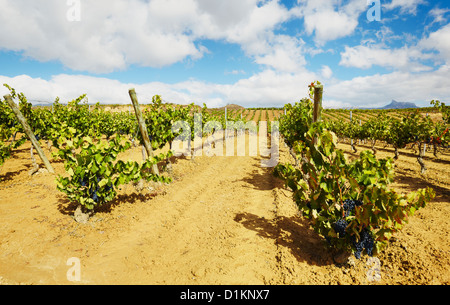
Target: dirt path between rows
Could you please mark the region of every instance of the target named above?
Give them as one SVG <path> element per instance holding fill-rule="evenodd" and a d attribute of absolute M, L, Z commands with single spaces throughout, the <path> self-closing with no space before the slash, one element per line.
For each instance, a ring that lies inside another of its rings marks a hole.
<path fill-rule="evenodd" d="M 65 264 L 71 256 L 79 259 L 81 266 L 81 283 L 94 284 L 263 284 L 272 282 L 279 266 L 273 255 L 277 254 L 276 229 L 269 223 L 274 217 L 275 206 L 273 192 L 275 181 L 269 170 L 260 167 L 260 157 L 230 157 L 196 157 L 194 161 L 187 159 L 180 159 L 174 163 L 174 175 L 176 179 L 172 184 L 150 191 L 145 188 L 139 192 L 132 186 L 124 187 L 118 199 L 108 208 L 95 214 L 86 225 L 75 223 L 70 216 L 74 207 L 65 200 L 63 195 L 56 191 L 53 176 L 46 174 L 27 177 L 26 168 L 15 172 L 20 176 L 3 182 L 0 210 L 2 231 L 1 236 L 0 274 L 4 282 L 41 284 L 68 283 L 66 273 L 70 267 Z M 25 166 L 27 149 L 25 147 L 15 159 L 18 168 Z M 138 148 L 127 152 L 127 158 L 136 159 L 141 154 Z M 269 239 L 261 236 L 260 232 L 266 225 L 271 230 Z M 62 164 L 56 164 L 57 172 L 62 173 Z"/>
<path fill-rule="evenodd" d="M 212 284 L 382 284 L 449 283 L 450 249 L 448 239 L 449 217 L 447 181 L 437 189 L 437 199 L 414 217 L 379 260 L 381 265 L 376 271 L 382 276 L 373 280 L 374 265 L 365 257 L 359 261 L 352 259 L 350 265 L 334 264 L 332 253 L 325 247 L 325 241 L 313 231 L 305 220 L 300 217 L 291 198 L 292 194 L 271 174 L 271 168 L 261 168 L 261 157 L 211 157 L 179 158 L 174 161 L 173 172 L 174 182 L 158 187 L 148 184 L 138 187 L 130 185 L 122 187 L 116 200 L 96 213 L 87 224 L 78 224 L 71 218 L 75 207 L 56 189 L 54 176 L 42 172 L 30 177 L 29 144 L 25 144 L 3 167 L 0 173 L 3 180 L 0 184 L 0 284 Z M 73 265 L 66 264 L 71 257 L 80 262 L 80 282 L 70 282 L 67 273 Z M 136 160 L 141 158 L 141 148 L 133 148 L 125 153 L 121 158 Z M 397 180 L 398 187 L 413 190 L 417 185 L 402 185 L 408 177 L 401 174 Z M 290 162 L 290 156 L 285 147 L 281 145 L 280 162 Z M 63 163 L 52 161 L 57 173 L 64 174 Z M 406 171 L 411 165 L 406 162 L 401 170 Z M 443 170 L 439 163 L 435 170 Z M 345 150 L 350 151 L 347 146 L 341 145 Z"/>
<path fill-rule="evenodd" d="M 236 219 L 250 216 L 271 219 L 273 215 L 272 183 L 268 172 L 263 172 L 258 166 L 258 160 L 238 157 L 218 157 L 212 159 L 195 161 L 193 165 L 195 170 L 170 186 L 165 195 L 159 196 L 148 202 L 149 206 L 139 212 L 139 221 L 130 226 L 128 230 L 115 239 L 103 245 L 101 251 L 111 257 L 106 260 L 99 256 L 93 264 L 96 269 L 86 268 L 86 280 L 98 283 L 116 282 L 162 284 L 221 284 L 225 283 L 242 284 L 263 284 L 270 280 L 277 269 L 277 262 L 273 260 L 273 254 L 278 250 L 275 244 L 260 237 L 255 230 L 249 230 Z M 267 185 L 261 185 L 252 180 L 251 173 L 256 173 L 267 178 Z M 105 270 L 105 276 L 99 276 L 94 269 Z M 92 278 L 88 279 L 91 272 Z"/>

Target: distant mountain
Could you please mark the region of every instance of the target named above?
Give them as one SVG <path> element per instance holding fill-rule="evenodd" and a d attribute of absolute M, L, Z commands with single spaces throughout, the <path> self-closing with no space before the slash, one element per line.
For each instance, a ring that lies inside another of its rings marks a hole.
<path fill-rule="evenodd" d="M 391 103 L 385 106 L 380 108 L 381 109 L 396 109 L 413 108 L 418 108 L 414 103 L 406 102 L 398 102 L 394 100 Z"/>
<path fill-rule="evenodd" d="M 220 108 L 223 109 L 226 107 L 228 109 L 245 109 L 245 108 L 239 105 L 235 104 L 228 104 L 225 106 Z"/>
<path fill-rule="evenodd" d="M 50 106 L 54 103 L 53 102 L 49 102 L 38 100 L 28 100 L 32 105 L 33 106 Z"/>

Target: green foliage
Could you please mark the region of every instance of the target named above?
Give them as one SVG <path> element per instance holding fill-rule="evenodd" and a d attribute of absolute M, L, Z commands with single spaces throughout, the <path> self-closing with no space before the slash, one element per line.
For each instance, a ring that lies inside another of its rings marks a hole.
<path fill-rule="evenodd" d="M 13 149 L 20 147 L 26 140 L 26 136 L 23 134 L 21 138 L 17 139 L 16 138 L 17 133 L 23 133 L 23 128 L 19 122 L 8 104 L 6 100 L 0 99 L 0 165 L 2 165 L 6 159 L 10 157 Z M 12 88 L 8 85 L 4 84 L 5 87 L 9 89 L 12 99 L 19 98 L 19 108 L 26 118 L 30 118 L 31 104 L 27 102 L 27 100 L 23 93 L 17 94 L 14 88 Z"/>
<path fill-rule="evenodd" d="M 445 103 L 441 102 L 437 100 L 434 100 L 429 103 L 442 114 L 442 121 L 439 121 L 436 123 L 432 132 L 431 139 L 434 143 L 439 144 L 446 146 L 450 146 L 450 134 L 449 130 L 450 120 L 450 106 L 446 106 Z"/>
<path fill-rule="evenodd" d="M 120 185 L 138 181 L 142 179 L 149 181 L 171 182 L 169 178 L 153 174 L 151 170 L 152 166 L 168 156 L 162 155 L 148 159 L 141 164 L 132 161 L 124 162 L 121 160 L 117 160 L 119 153 L 127 150 L 130 146 L 129 142 L 121 143 L 123 142 L 120 136 L 112 137 L 109 141 L 97 143 L 90 137 L 79 137 L 77 136 L 71 139 L 65 138 L 60 138 L 60 148 L 57 155 L 65 160 L 65 168 L 69 176 L 68 177 L 58 176 L 57 181 L 57 189 L 67 194 L 70 200 L 78 203 L 88 210 L 92 210 L 96 207 L 109 202 L 114 199 L 117 193 L 116 190 Z"/>
<path fill-rule="evenodd" d="M 304 217 L 311 220 L 311 224 L 315 231 L 325 237 L 332 248 L 356 251 L 354 241 L 360 240 L 360 234 L 366 229 L 375 241 L 374 255 L 376 255 L 387 243 L 392 234 L 401 229 L 411 215 L 418 209 L 422 207 L 434 197 L 434 191 L 429 188 L 412 192 L 407 195 L 400 195 L 388 188 L 394 177 L 394 170 L 392 158 L 378 160 L 370 151 L 363 151 L 358 158 L 352 162 L 347 161 L 342 151 L 337 149 L 335 135 L 325 128 L 324 122 L 317 122 L 313 124 L 309 123 L 307 131 L 302 136 L 298 136 L 292 146 L 297 154 L 302 155 L 303 163 L 298 167 L 288 164 L 278 164 L 274 170 L 274 174 L 285 181 L 285 184 L 293 190 L 293 199 Z M 345 215 L 344 202 L 347 198 L 361 201 L 362 205 L 356 207 L 351 214 Z M 284 126 L 284 132 L 289 129 L 288 137 L 305 129 L 305 126 L 295 125 L 298 120 L 286 120 L 294 123 L 290 126 Z M 348 224 L 345 230 L 346 235 L 342 236 L 336 232 L 333 225 L 340 219 L 345 219 Z M 296 115 L 303 113 L 305 122 L 311 122 L 312 118 L 308 113 L 303 110 L 299 109 Z"/>
<path fill-rule="evenodd" d="M 352 236 L 358 238 L 363 229 L 368 229 L 375 238 L 375 254 L 386 245 L 389 238 L 404 225 L 408 217 L 434 197 L 434 192 L 430 189 L 420 190 L 405 196 L 388 189 L 388 185 L 393 179 L 393 164 L 391 159 L 385 159 L 377 160 L 371 152 L 367 151 L 362 152 L 359 158 L 350 163 L 345 158 L 342 151 L 336 149 L 332 134 L 323 128 L 322 124 L 314 124 L 307 133 L 305 141 L 296 146 L 297 151 L 304 154 L 309 161 L 296 168 L 291 165 L 279 164 L 275 169 L 275 174 L 285 180 L 286 185 L 294 191 L 293 198 L 305 217 L 312 221 L 312 225 L 317 232 L 327 238 L 332 246 L 341 249 L 351 250 L 353 246 L 351 242 Z M 343 204 L 345 199 L 353 199 L 363 201 L 363 205 L 355 208 L 355 213 L 345 218 L 349 224 L 346 230 L 349 234 L 344 237 L 338 236 L 333 227 L 334 223 L 343 217 L 344 213 Z M 313 145 L 315 136 L 317 140 L 317 145 Z"/>
<path fill-rule="evenodd" d="M 310 126 L 312 122 L 313 104 L 311 99 L 302 99 L 301 101 L 294 104 L 295 105 L 286 104 L 284 108 L 286 111 L 286 115 L 281 117 L 279 129 L 281 134 L 282 134 L 287 145 L 291 147 L 298 141 L 304 141 L 304 136 Z"/>
<path fill-rule="evenodd" d="M 450 106 L 446 106 L 446 104 L 437 100 L 433 100 L 429 103 L 434 106 L 433 107 L 433 108 L 441 112 L 443 117 L 443 121 L 447 124 L 450 124 Z"/>
<path fill-rule="evenodd" d="M 163 148 L 166 144 L 173 141 L 176 135 L 172 132 L 172 126 L 176 117 L 178 113 L 189 111 L 189 109 L 183 109 L 175 110 L 171 107 L 163 106 L 161 98 L 158 94 L 152 97 L 152 103 L 149 108 L 149 109 L 144 112 L 144 117 L 147 128 L 148 133 L 153 149 Z M 141 139 L 141 135 L 139 133 L 139 139 Z"/>
<path fill-rule="evenodd" d="M 387 143 L 392 145 L 396 148 L 404 148 L 408 144 L 413 142 L 416 140 L 417 130 L 418 130 L 417 125 L 418 113 L 407 113 L 403 115 L 402 120 L 395 119 L 391 119 L 389 123 L 389 132 L 385 136 L 385 140 Z"/>
<path fill-rule="evenodd" d="M 96 118 L 96 122 L 98 122 L 98 129 L 100 134 L 105 135 L 107 139 L 108 139 L 115 134 L 126 135 L 134 136 L 138 130 L 138 125 L 134 114 L 130 114 L 126 112 L 122 112 L 114 113 L 108 112 L 99 108 L 94 108 L 93 114 Z"/>

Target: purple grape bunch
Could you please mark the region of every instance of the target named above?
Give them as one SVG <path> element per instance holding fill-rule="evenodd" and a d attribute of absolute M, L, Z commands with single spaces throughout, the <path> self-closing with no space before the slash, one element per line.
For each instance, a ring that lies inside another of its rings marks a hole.
<path fill-rule="evenodd" d="M 372 256 L 375 242 L 370 232 L 366 227 L 359 234 L 360 238 L 357 242 L 355 234 L 350 239 L 355 249 L 354 255 L 358 259 L 360 259 L 362 253 L 365 249 L 369 256 Z M 339 236 L 341 238 L 346 236 L 346 229 L 349 224 L 345 218 L 349 216 L 354 210 L 356 206 L 362 206 L 363 202 L 359 200 L 351 199 L 345 199 L 343 206 L 345 212 L 343 218 L 337 220 L 333 225 L 334 230 Z"/>
<path fill-rule="evenodd" d="M 99 186 L 97 185 L 94 189 L 93 185 L 89 187 L 89 197 L 93 199 L 95 203 L 98 203 L 100 199 L 97 193 L 99 190 Z M 84 179 L 80 179 L 80 183 L 82 187 L 88 187 L 89 183 L 87 178 L 85 177 Z M 110 184 L 106 186 L 105 191 L 108 192 L 114 187 L 112 186 L 114 185 Z M 97 183 L 101 181 L 102 177 L 97 176 Z"/>
<path fill-rule="evenodd" d="M 343 206 L 345 213 L 345 217 L 348 217 L 351 213 L 354 210 L 355 206 L 360 206 L 364 203 L 358 200 L 350 199 L 345 199 L 344 202 Z"/>
<path fill-rule="evenodd" d="M 368 255 L 371 256 L 373 255 L 374 240 L 370 233 L 370 231 L 365 228 L 360 233 L 360 240 L 356 242 L 356 237 L 352 235 L 352 241 L 355 248 L 355 252 L 354 254 L 357 259 L 360 259 L 362 251 L 365 249 Z"/>
<path fill-rule="evenodd" d="M 336 233 L 338 233 L 340 237 L 344 237 L 345 236 L 345 232 L 347 225 L 348 227 L 348 223 L 347 221 L 343 219 L 340 219 L 335 222 L 337 223 L 334 223 L 333 227 Z"/>

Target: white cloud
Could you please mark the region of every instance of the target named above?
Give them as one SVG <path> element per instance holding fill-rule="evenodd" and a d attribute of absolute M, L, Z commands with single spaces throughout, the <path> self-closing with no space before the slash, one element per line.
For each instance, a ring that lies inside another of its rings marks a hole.
<path fill-rule="evenodd" d="M 341 101 L 342 100 L 337 100 L 326 98 L 324 98 L 322 104 L 323 108 L 328 109 L 337 109 L 348 108 L 352 108 L 352 106 L 350 103 Z"/>
<path fill-rule="evenodd" d="M 392 30 L 392 29 L 384 25 L 375 33 L 375 35 L 380 43 L 383 44 L 384 44 L 398 40 L 404 40 L 405 38 L 404 36 L 395 34 Z M 407 33 L 402 34 L 405 35 L 409 33 Z"/>
<path fill-rule="evenodd" d="M 329 10 L 327 11 L 320 11 L 316 13 L 305 16 L 305 25 L 307 33 L 311 35 L 314 31 L 316 40 L 320 42 L 320 43 L 328 41 L 347 36 L 353 33 L 355 29 L 358 24 L 357 20 L 345 14 Z"/>
<path fill-rule="evenodd" d="M 270 42 L 270 45 L 262 55 L 255 55 L 255 62 L 273 68 L 278 71 L 289 72 L 295 72 L 303 69 L 303 67 L 306 63 L 306 60 L 304 56 L 304 44 L 303 40 L 284 35 L 279 35 L 272 38 Z"/>
<path fill-rule="evenodd" d="M 328 79 L 332 77 L 333 73 L 332 69 L 328 66 L 327 65 L 323 65 L 321 71 L 321 76 L 326 79 Z"/>
<path fill-rule="evenodd" d="M 69 22 L 66 17 L 67 11 L 72 8 L 64 1 L 54 0 L 0 0 L 2 27 L 2 34 L 0 38 L 0 49 L 22 51 L 25 56 L 41 61 L 59 60 L 65 67 L 78 71 L 86 71 L 96 73 L 106 73 L 125 69 L 132 64 L 147 67 L 164 67 L 190 58 L 195 60 L 201 58 L 207 49 L 195 43 L 200 39 L 214 39 L 239 44 L 248 56 L 259 61 L 268 66 L 275 67 L 277 58 L 288 56 L 287 61 L 301 62 L 301 46 L 295 38 L 287 39 L 273 34 L 274 29 L 294 15 L 276 0 L 263 1 L 255 0 L 182 0 L 150 0 L 83 1 L 81 7 L 81 20 L 77 22 Z M 294 49 L 284 54 L 282 48 L 287 44 Z M 280 64 L 282 70 L 287 64 Z"/>
<path fill-rule="evenodd" d="M 0 76 L 0 84 L 7 83 L 26 94 L 30 100 L 53 101 L 57 95 L 65 102 L 87 93 L 90 102 L 129 104 L 128 88 L 135 87 L 141 102 L 148 102 L 154 94 L 160 94 L 165 101 L 183 104 L 194 102 L 201 105 L 205 101 L 210 108 L 232 103 L 248 106 L 280 106 L 307 96 L 307 85 L 316 79 L 325 82 L 324 107 L 382 106 L 394 99 L 402 101 L 427 101 L 435 98 L 449 100 L 448 86 L 450 59 L 450 25 L 446 25 L 421 40 L 417 38 L 406 42 L 404 47 L 389 48 L 386 44 L 403 39 L 408 34 L 400 35 L 384 25 L 377 34 L 378 42 L 368 40 L 360 45 L 346 47 L 341 53 L 340 66 L 367 69 L 377 66 L 393 69 L 392 73 L 362 77 L 342 81 L 335 76 L 341 68 L 332 66 L 332 61 L 325 61 L 313 68 L 316 73 L 307 70 L 307 61 L 305 55 L 314 56 L 320 53 L 328 60 L 329 53 L 336 54 L 339 50 L 321 50 L 325 42 L 353 35 L 358 28 L 358 18 L 369 9 L 366 0 L 300 0 L 290 11 L 277 0 L 183 0 L 181 5 L 179 0 L 148 0 L 82 1 L 81 22 L 68 22 L 66 18 L 68 7 L 65 1 L 49 0 L 0 0 L 2 27 L 0 38 L 0 50 L 23 51 L 24 55 L 42 61 L 58 60 L 72 70 L 105 73 L 127 68 L 131 65 L 154 67 L 162 67 L 186 60 L 200 59 L 208 50 L 198 42 L 203 39 L 211 39 L 239 45 L 247 56 L 261 66 L 261 72 L 246 76 L 244 71 L 232 68 L 224 73 L 247 77 L 231 84 L 219 84 L 191 79 L 173 84 L 154 82 L 137 85 L 104 78 L 79 75 L 56 75 L 48 80 L 26 76 L 6 77 Z M 317 45 L 309 47 L 300 36 L 278 34 L 278 30 L 286 21 L 301 17 L 305 26 L 303 34 L 312 35 Z M 419 0 L 394 0 L 384 6 L 386 10 L 400 9 L 401 13 L 415 13 L 419 5 L 425 2 Z M 444 24 L 446 9 L 429 12 L 435 23 Z M 447 63 L 439 68 L 424 65 L 434 61 L 435 65 L 443 62 Z M 0 88 L 0 94 L 6 94 L 5 88 Z"/>
<path fill-rule="evenodd" d="M 308 35 L 315 34 L 315 40 L 317 44 L 322 45 L 328 41 L 333 40 L 351 35 L 354 32 L 358 25 L 358 19 L 362 12 L 367 11 L 367 5 L 365 1 L 352 0 L 347 2 L 348 3 L 342 6 L 342 1 L 334 0 L 299 0 L 301 15 L 304 19 L 305 30 Z"/>
<path fill-rule="evenodd" d="M 339 64 L 346 67 L 353 67 L 363 69 L 368 69 L 374 66 L 379 66 L 402 71 L 420 72 L 425 71 L 430 71 L 443 63 L 450 64 L 450 23 L 429 34 L 429 35 L 416 42 L 411 42 L 399 48 L 391 48 L 384 42 L 393 40 L 397 40 L 401 37 L 392 34 L 391 30 L 383 28 L 377 35 L 382 42 L 376 45 L 371 41 L 365 44 L 352 47 L 346 46 L 341 54 L 341 60 Z"/>
<path fill-rule="evenodd" d="M 355 47 L 350 47 L 346 46 L 344 52 L 341 53 L 341 60 L 339 64 L 346 67 L 354 67 L 363 69 L 367 69 L 373 66 L 379 66 L 383 67 L 416 72 L 432 70 L 432 67 L 430 67 L 422 64 L 418 61 L 430 59 L 432 56 L 431 54 L 423 53 L 418 48 L 405 46 L 405 47 L 394 49 L 387 48 L 380 45 L 372 45 L 368 46 L 360 45 Z"/>
<path fill-rule="evenodd" d="M 419 106 L 430 106 L 429 102 L 434 99 L 437 99 L 445 102 L 450 101 L 450 92 L 447 85 L 450 77 L 450 66 L 444 65 L 435 71 L 420 73 L 421 74 L 406 72 L 395 72 L 387 74 L 379 74 L 363 77 L 357 77 L 347 81 L 337 81 L 325 87 L 327 95 L 330 98 L 339 101 L 349 103 L 353 106 L 372 107 L 379 107 L 388 104 L 391 100 L 415 102 Z"/>
<path fill-rule="evenodd" d="M 433 20 L 430 26 L 435 23 L 439 23 L 440 24 L 446 22 L 447 22 L 447 17 L 446 19 L 445 15 L 450 12 L 450 9 L 448 8 L 440 9 L 442 8 L 435 8 L 429 11 L 429 15 L 433 18 Z"/>
<path fill-rule="evenodd" d="M 432 33 L 426 38 L 420 41 L 418 45 L 422 48 L 426 50 L 435 50 L 439 52 L 435 59 L 440 59 L 444 61 L 448 64 L 450 64 L 450 24 L 447 25 Z"/>
<path fill-rule="evenodd" d="M 13 87 L 19 92 L 24 92 L 30 101 L 44 101 L 53 102 L 58 95 L 62 102 L 66 102 L 86 93 L 90 103 L 100 102 L 104 104 L 130 104 L 128 91 L 131 87 L 136 89 L 140 103 L 148 103 L 155 94 L 159 94 L 167 102 L 182 104 L 195 103 L 199 105 L 206 103 L 208 107 L 220 107 L 230 103 L 238 104 L 247 107 L 282 106 L 286 103 L 293 103 L 308 95 L 307 85 L 315 80 L 321 80 L 324 84 L 323 107 L 328 108 L 357 107 L 377 107 L 384 106 L 392 100 L 416 102 L 418 106 L 428 106 L 431 99 L 438 99 L 447 103 L 450 99 L 450 93 L 448 87 L 450 76 L 450 65 L 443 65 L 438 70 L 429 72 L 413 73 L 406 71 L 399 71 L 386 74 L 379 74 L 342 81 L 333 77 L 327 66 L 323 66 L 319 74 L 309 72 L 287 73 L 268 69 L 232 84 L 218 84 L 195 80 L 189 80 L 173 84 L 168 84 L 157 82 L 137 85 L 104 78 L 78 75 L 56 75 L 49 81 L 30 77 L 25 75 L 13 77 L 0 76 L 0 84 L 7 83 Z M 6 88 L 0 87 L 0 96 L 8 93 Z M 330 78 L 323 78 L 327 72 Z"/>
<path fill-rule="evenodd" d="M 282 71 L 293 71 L 298 69 L 305 64 L 304 54 L 304 41 L 298 38 L 284 35 L 275 35 L 273 31 L 284 22 L 292 18 L 296 18 L 296 9 L 289 11 L 277 1 L 253 1 L 249 0 L 217 1 L 221 4 L 214 5 L 210 0 L 199 1 L 201 10 L 208 13 L 208 20 L 211 20 L 210 26 L 204 26 L 195 30 L 204 37 L 215 39 L 222 39 L 230 43 L 239 44 L 246 55 L 253 59 L 256 63 Z"/>
<path fill-rule="evenodd" d="M 263 107 L 265 106 L 278 105 L 282 106 L 286 103 L 293 103 L 308 95 L 307 85 L 317 78 L 316 74 L 309 72 L 287 73 L 276 72 L 272 70 L 266 70 L 254 75 L 249 78 L 240 80 L 233 85 L 227 86 L 223 92 L 227 99 L 232 103 L 244 105 L 255 105 Z"/>
<path fill-rule="evenodd" d="M 66 102 L 86 93 L 90 103 L 99 102 L 105 104 L 126 104 L 131 102 L 127 92 L 131 88 L 135 88 L 140 102 L 144 103 L 150 101 L 152 96 L 156 94 L 161 95 L 165 101 L 181 104 L 195 103 L 200 105 L 204 102 L 210 107 L 223 106 L 230 102 L 250 107 L 258 105 L 262 106 L 277 105 L 281 106 L 286 103 L 294 102 L 307 95 L 307 84 L 318 78 L 315 74 L 302 72 L 296 74 L 279 72 L 268 69 L 232 84 L 227 85 L 210 83 L 196 80 L 189 80 L 173 84 L 168 84 L 157 82 L 152 82 L 144 84 L 129 84 L 105 78 L 79 75 L 68 75 L 64 74 L 55 76 L 48 81 L 23 75 L 14 77 L 0 76 L 0 82 L 9 84 L 19 92 L 24 92 L 30 101 L 42 101 L 53 102 L 56 97 L 60 97 L 62 102 Z M 8 92 L 3 86 L 0 90 L 1 97 Z"/>
<path fill-rule="evenodd" d="M 232 75 L 246 74 L 247 73 L 243 70 L 233 70 L 231 71 L 225 71 L 224 74 L 227 75 L 231 74 Z"/>
<path fill-rule="evenodd" d="M 390 3 L 382 5 L 387 10 L 392 10 L 398 8 L 400 8 L 400 13 L 405 14 L 403 13 L 409 14 L 416 15 L 418 5 L 424 4 L 428 3 L 424 0 L 392 0 Z"/>
<path fill-rule="evenodd" d="M 177 62 L 189 56 L 199 57 L 201 52 L 194 44 L 191 38 L 178 30 L 189 22 L 174 10 L 172 17 L 180 18 L 179 28 L 169 29 L 155 26 L 153 18 L 160 13 L 164 13 L 164 8 L 158 11 L 150 7 L 153 2 L 133 0 L 129 1 L 120 0 L 112 2 L 103 0 L 91 1 L 83 1 L 81 7 L 81 20 L 77 22 L 69 22 L 65 16 L 69 8 L 64 1 L 50 0 L 36 0 L 32 2 L 24 0 L 1 0 L 0 20 L 7 35 L 2 35 L 0 39 L 0 47 L 9 50 L 23 51 L 26 56 L 42 61 L 59 60 L 67 67 L 74 70 L 88 71 L 98 73 L 106 73 L 125 68 L 131 64 L 139 64 L 145 66 L 159 67 Z M 183 14 L 190 14 L 189 9 Z M 189 6 L 183 5 L 185 9 Z"/>

